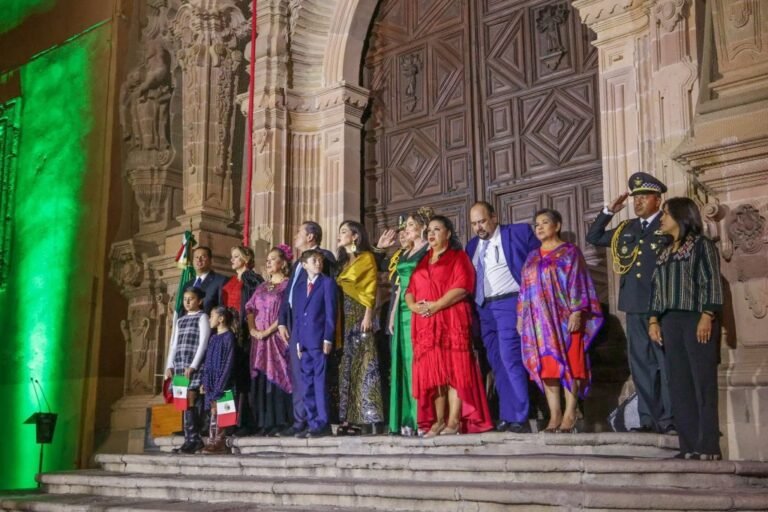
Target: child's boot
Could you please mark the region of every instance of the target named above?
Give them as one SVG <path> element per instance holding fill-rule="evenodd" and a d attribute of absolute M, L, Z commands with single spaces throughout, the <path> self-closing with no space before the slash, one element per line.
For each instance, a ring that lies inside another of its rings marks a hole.
<path fill-rule="evenodd" d="M 208 444 L 203 448 L 203 452 L 207 454 L 217 454 L 228 453 L 228 449 L 226 445 L 226 428 L 222 428 L 217 425 L 216 417 L 212 416 L 210 424 L 210 435 Z"/>
<path fill-rule="evenodd" d="M 195 453 L 203 448 L 204 444 L 199 434 L 199 428 L 197 424 L 197 410 L 192 406 L 184 412 L 183 420 L 185 441 L 179 451 L 182 453 L 189 454 Z"/>

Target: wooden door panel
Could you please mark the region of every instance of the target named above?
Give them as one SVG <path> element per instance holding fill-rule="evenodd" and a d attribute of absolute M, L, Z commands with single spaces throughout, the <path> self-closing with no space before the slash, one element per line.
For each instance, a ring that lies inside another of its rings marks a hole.
<path fill-rule="evenodd" d="M 473 143 L 471 106 L 471 73 L 469 53 L 469 6 L 467 0 L 384 0 L 372 31 L 365 74 L 373 99 L 370 118 L 366 126 L 364 199 L 366 221 L 372 226 L 393 224 L 398 215 L 425 205 L 439 205 L 463 212 L 474 201 L 473 172 Z"/>

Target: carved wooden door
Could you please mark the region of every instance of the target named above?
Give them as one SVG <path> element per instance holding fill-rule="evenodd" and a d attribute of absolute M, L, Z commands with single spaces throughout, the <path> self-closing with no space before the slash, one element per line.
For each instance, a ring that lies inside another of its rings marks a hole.
<path fill-rule="evenodd" d="M 552 207 L 563 213 L 565 237 L 582 246 L 602 296 L 607 299 L 606 267 L 603 252 L 586 245 L 584 238 L 589 224 L 603 204 L 598 118 L 597 52 L 590 44 L 590 33 L 566 0 L 382 0 L 371 34 L 366 62 L 366 84 L 373 92 L 372 114 L 366 125 L 364 204 L 366 223 L 377 232 L 384 225 L 393 225 L 399 215 L 426 204 L 454 219 L 462 240 L 471 237 L 467 210 L 478 197 L 495 204 L 502 222 L 531 222 L 536 208 Z"/>

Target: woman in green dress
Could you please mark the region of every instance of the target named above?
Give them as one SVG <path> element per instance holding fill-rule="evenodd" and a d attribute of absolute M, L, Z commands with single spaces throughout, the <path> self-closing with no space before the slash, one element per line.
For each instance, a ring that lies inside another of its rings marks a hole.
<path fill-rule="evenodd" d="M 394 299 L 391 309 L 390 330 L 393 334 L 391 340 L 391 374 L 389 424 L 389 433 L 410 436 L 417 434 L 417 403 L 412 394 L 412 366 L 413 354 L 411 340 L 411 312 L 405 302 L 404 297 L 413 271 L 428 249 L 425 237 L 425 230 L 433 213 L 430 208 L 421 208 L 406 219 L 404 232 L 408 247 L 401 251 L 397 262 Z"/>

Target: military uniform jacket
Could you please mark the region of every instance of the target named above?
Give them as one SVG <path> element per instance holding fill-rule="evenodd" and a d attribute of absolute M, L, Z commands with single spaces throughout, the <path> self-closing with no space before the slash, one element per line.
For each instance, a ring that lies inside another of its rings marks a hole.
<path fill-rule="evenodd" d="M 630 268 L 620 276 L 620 285 L 618 309 L 628 313 L 648 313 L 650 308 L 652 278 L 658 255 L 667 244 L 667 237 L 659 232 L 661 213 L 654 218 L 644 233 L 641 228 L 641 219 L 635 218 L 626 222 L 618 235 L 616 246 L 617 256 L 621 256 L 621 262 L 627 264 L 631 262 Z M 586 237 L 587 241 L 596 246 L 611 247 L 613 238 L 618 228 L 607 230 L 606 228 L 611 222 L 614 216 L 600 213 L 590 227 Z M 608 261 L 612 264 L 614 256 L 609 248 Z M 637 257 L 632 261 L 632 254 L 637 247 Z"/>

